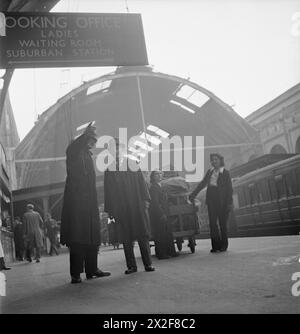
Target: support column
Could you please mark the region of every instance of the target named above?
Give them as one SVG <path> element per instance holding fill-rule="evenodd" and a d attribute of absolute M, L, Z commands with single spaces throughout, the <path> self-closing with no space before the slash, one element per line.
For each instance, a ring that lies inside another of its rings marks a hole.
<path fill-rule="evenodd" d="M 43 210 L 43 218 L 45 221 L 46 215 L 47 212 L 48 214 L 49 210 L 49 196 L 46 196 L 42 198 Z M 44 236 L 43 240 L 44 242 L 44 249 L 48 255 L 49 250 L 50 252 L 49 245 L 49 241 L 47 237 L 46 236 L 46 231 L 45 224 L 43 228 Z"/>

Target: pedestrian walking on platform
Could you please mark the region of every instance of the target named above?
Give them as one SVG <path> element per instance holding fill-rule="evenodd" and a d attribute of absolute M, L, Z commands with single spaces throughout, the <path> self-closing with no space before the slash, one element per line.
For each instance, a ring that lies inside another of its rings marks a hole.
<path fill-rule="evenodd" d="M 101 271 L 98 267 L 97 259 L 100 242 L 100 220 L 97 200 L 96 181 L 96 177 L 91 149 L 94 147 L 97 141 L 96 128 L 90 124 L 86 129 L 83 134 L 71 142 L 66 151 L 66 159 L 67 177 L 65 187 L 61 223 L 61 244 L 69 246 L 70 255 L 70 265 L 71 283 L 80 283 L 81 279 L 80 274 L 85 271 L 87 280 L 98 277 L 110 276 L 110 273 Z"/>
<path fill-rule="evenodd" d="M 20 261 L 23 261 L 25 253 L 24 231 L 24 227 L 22 222 L 20 219 L 20 217 L 15 217 L 13 231 L 14 235 L 14 239 L 15 249 L 16 259 Z"/>
<path fill-rule="evenodd" d="M 56 220 L 52 218 L 51 214 L 49 213 L 46 214 L 45 224 L 46 230 L 46 234 L 50 242 L 50 248 L 49 255 L 52 256 L 54 252 L 57 255 L 59 255 L 58 248 L 57 250 L 58 241 L 58 237 L 59 227 Z"/>
<path fill-rule="evenodd" d="M 210 159 L 212 167 L 207 172 L 204 178 L 190 195 L 189 198 L 193 201 L 199 192 L 207 186 L 206 197 L 206 203 L 208 207 L 208 212 L 212 247 L 211 251 L 212 253 L 222 251 L 220 252 L 226 251 L 228 247 L 227 226 L 228 217 L 232 207 L 233 200 L 232 196 L 233 192 L 231 178 L 228 170 L 225 169 L 224 159 L 219 153 L 214 153 L 210 155 Z"/>
<path fill-rule="evenodd" d="M 26 259 L 30 262 L 32 262 L 32 257 L 35 249 L 35 259 L 37 263 L 40 262 L 41 252 L 43 245 L 43 221 L 39 213 L 34 210 L 34 205 L 29 203 L 26 207 L 27 212 L 24 213 L 23 218 L 24 232 L 24 236 L 26 248 Z"/>

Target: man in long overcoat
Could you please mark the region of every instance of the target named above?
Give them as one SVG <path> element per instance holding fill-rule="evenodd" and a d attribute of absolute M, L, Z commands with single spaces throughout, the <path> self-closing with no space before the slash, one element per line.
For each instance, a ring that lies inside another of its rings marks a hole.
<path fill-rule="evenodd" d="M 104 173 L 104 190 L 105 206 L 104 210 L 108 213 L 110 217 L 115 219 L 123 245 L 127 267 L 125 274 L 130 274 L 137 271 L 137 266 L 134 254 L 134 240 L 138 241 L 143 263 L 146 271 L 148 272 L 156 270 L 152 266 L 151 256 L 149 243 L 150 231 L 150 224 L 148 210 L 150 200 L 150 196 L 146 182 L 140 169 L 131 170 L 127 159 L 125 159 L 126 152 L 124 146 L 120 145 L 118 139 L 114 139 L 114 144 L 110 145 L 111 154 L 116 158 L 113 164 Z"/>
<path fill-rule="evenodd" d="M 40 262 L 41 252 L 43 245 L 43 220 L 38 212 L 34 210 L 34 205 L 29 203 L 26 207 L 26 211 L 23 216 L 23 220 L 24 236 L 26 248 L 26 259 L 30 262 L 32 262 L 32 256 L 35 248 L 35 256 L 36 262 Z"/>
<path fill-rule="evenodd" d="M 75 139 L 68 147 L 66 152 L 67 160 L 66 159 L 67 172 L 61 221 L 61 243 L 67 245 L 70 251 L 70 265 L 71 283 L 81 283 L 80 274 L 85 271 L 87 279 L 98 277 L 109 276 L 110 273 L 99 270 L 97 264 L 98 249 L 100 244 L 100 220 L 97 200 L 96 183 L 96 177 L 91 150 L 97 142 L 96 129 L 90 124 L 82 135 Z"/>

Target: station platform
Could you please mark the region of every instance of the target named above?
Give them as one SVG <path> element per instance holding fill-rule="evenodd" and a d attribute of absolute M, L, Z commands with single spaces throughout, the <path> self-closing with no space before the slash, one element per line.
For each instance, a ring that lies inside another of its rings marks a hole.
<path fill-rule="evenodd" d="M 238 238 L 230 239 L 229 250 L 223 253 L 210 253 L 210 240 L 197 240 L 196 252 L 191 254 L 185 243 L 180 256 L 166 260 L 157 260 L 153 255 L 153 265 L 157 268 L 155 272 L 145 272 L 141 262 L 138 247 L 135 249 L 138 260 L 138 273 L 124 276 L 125 264 L 123 249 L 113 250 L 111 246 L 100 248 L 99 268 L 111 272 L 112 276 L 86 281 L 84 275 L 82 284 L 70 284 L 69 272 L 68 253 L 64 252 L 58 256 L 43 257 L 40 263 L 19 262 L 11 265 L 13 270 L 4 272 L 6 276 L 6 297 L 0 297 L 0 313 L 7 314 L 51 314 L 56 313 L 75 314 L 79 313 L 106 314 L 134 313 L 163 314 L 175 313 L 179 314 L 192 313 L 300 313 L 300 298 L 292 295 L 291 288 L 294 283 L 291 278 L 293 273 L 300 272 L 300 236 L 278 236 L 272 237 Z"/>

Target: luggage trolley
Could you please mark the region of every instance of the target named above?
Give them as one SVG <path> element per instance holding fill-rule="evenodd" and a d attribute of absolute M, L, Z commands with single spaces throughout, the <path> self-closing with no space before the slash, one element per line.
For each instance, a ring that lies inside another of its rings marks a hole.
<path fill-rule="evenodd" d="M 193 254 L 194 253 L 196 244 L 195 240 L 195 236 L 200 233 L 200 227 L 197 213 L 198 207 L 193 203 L 187 202 L 188 194 L 182 194 L 178 195 L 172 194 L 167 194 L 167 200 L 168 204 L 167 211 L 168 222 L 172 227 L 173 236 L 176 241 L 177 248 L 180 252 L 182 249 L 182 244 L 186 238 L 189 242 L 188 246 Z"/>

